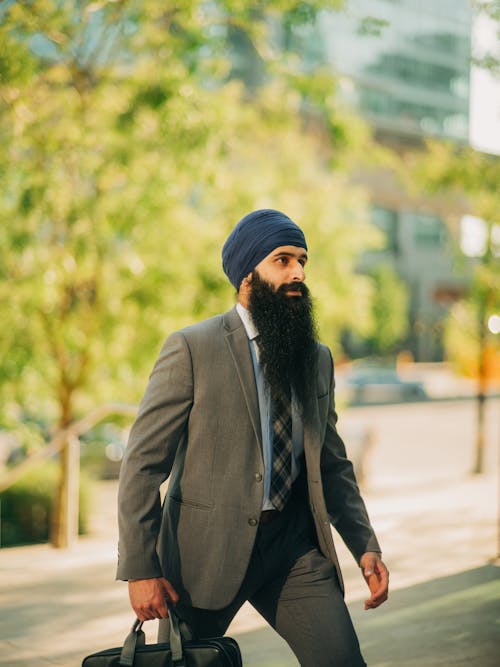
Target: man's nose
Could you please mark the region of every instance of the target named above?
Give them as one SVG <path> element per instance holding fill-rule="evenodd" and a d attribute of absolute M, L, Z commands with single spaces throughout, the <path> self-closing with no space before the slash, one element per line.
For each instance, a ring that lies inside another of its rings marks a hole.
<path fill-rule="evenodd" d="M 292 273 L 291 277 L 293 281 L 302 282 L 305 280 L 305 271 L 303 266 L 298 261 L 292 268 Z"/>

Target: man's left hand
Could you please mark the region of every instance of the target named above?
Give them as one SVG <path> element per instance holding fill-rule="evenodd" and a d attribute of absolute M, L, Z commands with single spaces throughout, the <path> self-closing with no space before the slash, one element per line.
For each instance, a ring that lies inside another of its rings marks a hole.
<path fill-rule="evenodd" d="M 379 554 L 375 552 L 367 552 L 360 558 L 360 564 L 363 575 L 371 593 L 371 597 L 365 601 L 365 610 L 374 609 L 383 603 L 388 599 L 389 573 L 387 568 L 381 559 Z"/>

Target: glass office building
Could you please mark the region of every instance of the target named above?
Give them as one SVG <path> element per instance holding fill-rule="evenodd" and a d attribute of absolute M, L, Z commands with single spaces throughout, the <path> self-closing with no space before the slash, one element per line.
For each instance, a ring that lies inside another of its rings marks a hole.
<path fill-rule="evenodd" d="M 323 15 L 319 27 L 324 40 L 328 59 L 343 78 L 343 93 L 367 118 L 378 130 L 410 137 L 430 135 L 467 142 L 469 115 L 469 74 L 470 70 L 471 10 L 469 0 L 350 0 L 348 12 Z"/>
<path fill-rule="evenodd" d="M 292 39 L 309 57 L 312 66 L 322 60 L 330 63 L 339 76 L 341 92 L 344 98 L 361 112 L 379 132 L 387 132 L 411 139 L 430 135 L 467 143 L 469 116 L 469 82 L 472 11 L 468 0 L 348 0 L 346 10 L 335 12 L 322 12 L 314 29 L 293 35 Z"/>

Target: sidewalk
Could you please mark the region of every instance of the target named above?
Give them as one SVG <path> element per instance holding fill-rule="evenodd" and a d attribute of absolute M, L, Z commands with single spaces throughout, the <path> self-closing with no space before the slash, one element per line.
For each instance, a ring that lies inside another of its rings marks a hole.
<path fill-rule="evenodd" d="M 497 667 L 499 663 L 500 579 L 498 566 L 485 566 L 396 591 L 386 605 L 375 612 L 362 612 L 358 601 L 349 605 L 367 664 L 371 667 L 451 667 L 470 665 L 476 667 Z M 298 664 L 280 639 L 273 636 L 266 627 L 243 634 L 235 635 L 245 657 L 244 664 L 250 667 L 296 667 Z"/>
<path fill-rule="evenodd" d="M 379 533 L 393 559 L 390 565 L 394 591 L 389 601 L 377 611 L 363 612 L 364 584 L 351 558 L 341 551 L 348 591 L 349 605 L 368 664 L 372 667 L 421 667 L 471 665 L 486 667 L 498 665 L 498 629 L 500 621 L 500 568 L 486 563 L 487 554 L 493 555 L 495 546 L 495 525 L 493 513 L 484 506 L 496 483 L 493 476 L 456 481 L 445 490 L 450 505 L 423 529 L 422 524 L 404 538 L 407 545 L 394 549 L 400 522 L 412 520 L 410 498 L 399 499 L 396 507 L 390 499 L 368 498 L 380 525 Z M 115 483 L 99 484 L 97 504 L 103 511 L 95 517 L 92 537 L 81 538 L 77 546 L 66 552 L 41 545 L 0 550 L 0 665 L 7 667 L 64 666 L 79 665 L 86 654 L 121 643 L 132 622 L 125 585 L 114 581 L 115 539 L 108 520 L 114 504 Z M 239 640 L 246 667 L 291 667 L 298 665 L 285 643 L 270 630 L 250 606 L 245 606 L 235 620 L 229 632 Z M 464 505 L 472 496 L 478 504 L 476 517 L 464 516 Z M 146 624 L 148 641 L 154 641 L 155 623 Z M 429 504 L 439 500 L 439 492 L 425 496 Z M 464 518 L 476 522 L 465 535 Z M 458 553 L 455 541 L 465 542 L 466 546 Z M 427 542 L 428 554 L 422 554 L 421 540 Z M 455 532 L 460 524 L 464 528 L 459 536 Z"/>
<path fill-rule="evenodd" d="M 370 465 L 370 484 L 363 493 L 391 570 L 391 599 L 379 609 L 364 613 L 365 585 L 349 552 L 336 540 L 346 581 L 347 599 L 369 667 L 453 667 L 463 665 L 493 667 L 499 664 L 500 590 L 500 568 L 488 562 L 497 552 L 497 457 L 491 455 L 486 474 L 471 476 L 463 472 L 467 467 L 458 437 L 451 433 L 450 453 L 441 453 L 447 467 L 443 472 L 434 444 L 419 435 L 421 461 L 401 451 L 397 459 L 398 437 L 392 442 L 384 425 L 379 423 L 380 440 Z M 121 644 L 133 621 L 125 584 L 114 581 L 116 554 L 116 482 L 100 482 L 96 487 L 90 534 L 69 551 L 57 551 L 46 545 L 0 549 L 0 666 L 7 667 L 79 666 L 85 654 Z M 245 667 L 297 667 L 297 662 L 284 643 L 248 604 L 244 606 L 228 631 L 241 645 Z M 421 423 L 417 406 L 408 412 L 385 410 L 392 432 L 402 432 L 399 421 L 411 416 Z M 488 439 L 490 455 L 498 442 L 498 412 L 495 408 L 491 422 L 494 427 Z M 418 473 L 430 458 L 440 475 Z M 144 625 L 149 643 L 155 640 L 156 623 Z M 450 433 L 439 433 L 443 442 L 450 442 Z M 417 445 L 406 439 L 409 451 L 415 452 Z M 372 422 L 381 412 L 368 413 Z M 437 411 L 430 420 L 436 429 Z M 465 461 L 452 467 L 458 456 Z M 445 422 L 450 422 L 446 405 Z M 452 424 L 463 433 L 462 425 Z"/>

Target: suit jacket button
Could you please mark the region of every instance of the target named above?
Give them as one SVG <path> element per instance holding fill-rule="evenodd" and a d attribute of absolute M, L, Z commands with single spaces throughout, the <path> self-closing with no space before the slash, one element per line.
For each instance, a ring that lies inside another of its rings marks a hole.
<path fill-rule="evenodd" d="M 254 478 L 256 482 L 261 482 L 262 480 L 262 474 L 260 473 L 255 473 Z"/>
<path fill-rule="evenodd" d="M 251 526 L 256 526 L 258 522 L 256 518 L 249 518 L 248 520 L 248 524 Z"/>

